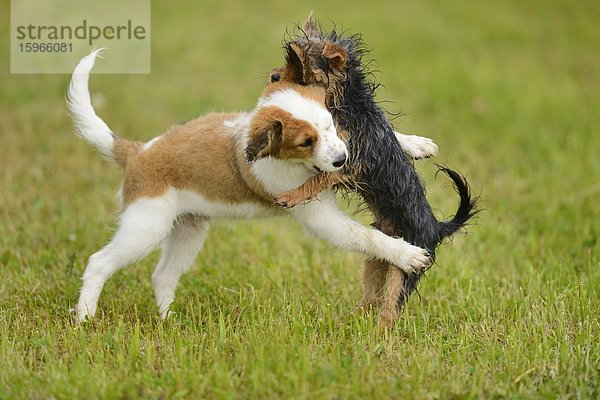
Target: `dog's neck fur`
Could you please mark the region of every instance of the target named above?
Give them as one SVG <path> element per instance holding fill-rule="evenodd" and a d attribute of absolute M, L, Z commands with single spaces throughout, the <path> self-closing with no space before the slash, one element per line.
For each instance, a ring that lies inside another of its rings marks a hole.
<path fill-rule="evenodd" d="M 270 198 L 277 194 L 297 187 L 303 184 L 307 180 L 318 172 L 309 169 L 305 166 L 301 164 L 291 164 L 289 161 L 272 158 L 264 158 L 253 163 L 251 170 L 255 178 L 261 183 L 265 190 L 272 195 Z"/>

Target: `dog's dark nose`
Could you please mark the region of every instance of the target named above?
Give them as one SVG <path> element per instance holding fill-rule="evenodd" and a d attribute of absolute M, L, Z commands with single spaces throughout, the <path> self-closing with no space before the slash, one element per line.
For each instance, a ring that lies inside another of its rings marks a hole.
<path fill-rule="evenodd" d="M 281 76 L 280 77 L 280 73 L 276 72 L 271 75 L 271 83 L 279 81 Z"/>
<path fill-rule="evenodd" d="M 338 168 L 344 165 L 347 159 L 347 157 L 344 153 L 341 158 L 333 162 L 333 166 L 337 168 Z"/>

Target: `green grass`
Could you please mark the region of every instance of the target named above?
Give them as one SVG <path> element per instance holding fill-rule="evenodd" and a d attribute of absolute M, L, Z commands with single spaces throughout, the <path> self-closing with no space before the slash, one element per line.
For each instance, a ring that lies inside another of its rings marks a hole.
<path fill-rule="evenodd" d="M 395 121 L 398 130 L 431 136 L 440 146 L 439 158 L 416 164 L 427 184 L 429 199 L 441 216 L 451 216 L 457 198 L 444 179 L 434 179 L 436 161 L 464 172 L 486 207 L 467 237 L 460 235 L 439 251 L 438 264 L 421 284 L 421 298 L 414 296 L 392 333 L 377 332 L 375 318 L 357 315 L 354 311 L 361 294 L 361 256 L 339 252 L 302 234 L 300 227 L 286 219 L 246 222 L 216 222 L 194 270 L 182 279 L 172 320 L 159 321 L 149 280 L 157 255 L 119 273 L 106 285 L 95 321 L 77 327 L 67 311 L 75 304 L 86 258 L 106 242 L 114 226 L 119 172 L 73 135 L 64 104 L 67 75 L 9 75 L 7 59 L 0 68 L 0 398 L 599 398 L 600 373 L 600 200 L 600 29 L 600 5 L 593 1 L 411 2 L 387 1 L 371 5 L 353 0 L 316 6 L 316 17 L 335 21 L 351 32 L 361 31 L 373 51 L 384 87 L 378 94 L 391 110 L 409 114 Z M 254 105 L 269 68 L 282 62 L 281 40 L 286 28 L 305 18 L 311 6 L 273 1 L 260 7 L 212 1 L 177 6 L 155 0 L 152 24 L 152 75 L 93 75 L 92 92 L 106 100 L 96 109 L 116 132 L 127 138 L 149 139 L 171 124 L 213 110 L 249 109 Z M 0 17 L 1 51 L 8 55 L 9 10 L 4 3 Z"/>

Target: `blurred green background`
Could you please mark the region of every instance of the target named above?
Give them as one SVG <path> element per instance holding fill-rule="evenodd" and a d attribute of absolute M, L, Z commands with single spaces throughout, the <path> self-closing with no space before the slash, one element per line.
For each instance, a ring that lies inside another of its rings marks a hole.
<path fill-rule="evenodd" d="M 363 317 L 352 312 L 360 297 L 361 256 L 340 252 L 305 236 L 289 219 L 246 222 L 216 222 L 196 266 L 182 281 L 175 307 L 179 314 L 164 324 L 157 320 L 149 279 L 156 255 L 116 275 L 104 290 L 97 322 L 75 328 L 66 309 L 75 304 L 86 259 L 110 237 L 117 208 L 115 196 L 121 173 L 74 136 L 64 102 L 68 75 L 10 75 L 7 57 L 0 65 L 0 359 L 0 398 L 133 398 L 349 398 L 374 397 L 459 398 L 598 398 L 599 367 L 600 215 L 600 3 L 593 1 L 483 1 L 319 2 L 152 2 L 152 73 L 148 75 L 92 75 L 90 86 L 97 112 L 119 136 L 147 140 L 164 131 L 170 124 L 212 111 L 248 110 L 254 106 L 271 68 L 283 63 L 282 39 L 313 10 L 325 27 L 363 35 L 382 85 L 378 97 L 390 111 L 407 114 L 393 121 L 397 130 L 432 137 L 441 148 L 437 159 L 416 162 L 426 184 L 429 198 L 440 218 L 451 216 L 458 199 L 446 181 L 434 178 L 436 161 L 463 172 L 486 208 L 466 237 L 459 235 L 439 252 L 438 260 L 392 333 L 375 330 L 376 316 Z M 9 2 L 3 0 L 0 17 L 0 53 L 9 54 Z M 101 62 L 111 62 L 109 51 Z M 355 216 L 368 223 L 369 216 Z"/>

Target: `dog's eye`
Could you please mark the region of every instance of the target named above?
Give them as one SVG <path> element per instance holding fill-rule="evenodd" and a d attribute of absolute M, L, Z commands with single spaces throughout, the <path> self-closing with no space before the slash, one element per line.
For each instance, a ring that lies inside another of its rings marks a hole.
<path fill-rule="evenodd" d="M 301 147 L 308 147 L 312 145 L 313 143 L 313 139 L 311 138 L 307 138 L 303 143 L 298 146 Z"/>
<path fill-rule="evenodd" d="M 272 74 L 270 80 L 271 78 L 271 83 L 276 82 L 278 82 L 279 81 L 281 76 L 280 77 L 280 73 L 277 72 Z"/>

